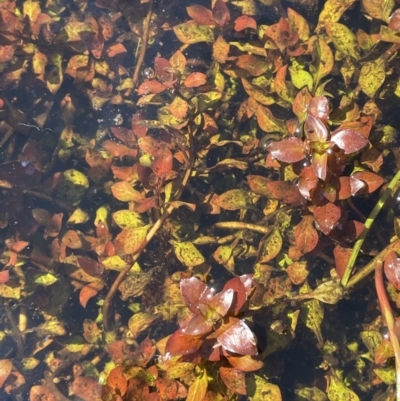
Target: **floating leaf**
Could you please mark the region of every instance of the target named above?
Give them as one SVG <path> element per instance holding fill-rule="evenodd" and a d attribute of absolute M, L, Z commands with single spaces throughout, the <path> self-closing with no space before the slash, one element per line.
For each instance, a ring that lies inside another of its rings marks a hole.
<path fill-rule="evenodd" d="M 358 190 L 358 193 L 371 193 L 380 187 L 384 182 L 384 178 L 374 173 L 366 171 L 360 171 L 353 174 L 352 174 L 351 178 L 353 178 L 361 181 L 365 184 L 364 185 L 365 190 Z M 359 186 L 356 187 L 359 188 Z"/>
<path fill-rule="evenodd" d="M 317 206 L 314 211 L 314 216 L 315 222 L 318 228 L 327 236 L 337 224 L 341 216 L 341 209 L 337 206 L 331 202 L 329 202 L 322 206 Z"/>
<path fill-rule="evenodd" d="M 125 202 L 134 201 L 138 201 L 143 199 L 143 196 L 137 191 L 133 189 L 131 185 L 127 182 L 126 181 L 123 181 L 116 183 L 111 186 L 111 190 L 114 197 L 120 201 Z"/>
<path fill-rule="evenodd" d="M 193 5 L 186 7 L 186 8 L 188 15 L 199 24 L 204 25 L 213 26 L 217 25 L 212 14 L 211 10 L 210 10 L 203 6 L 199 5 Z"/>
<path fill-rule="evenodd" d="M 384 264 L 384 270 L 386 277 L 391 284 L 398 290 L 400 290 L 400 260 L 397 256 L 395 252 L 391 250 L 386 256 Z"/>
<path fill-rule="evenodd" d="M 206 84 L 207 82 L 207 76 L 204 74 L 200 72 L 193 72 L 187 76 L 184 82 L 184 85 L 189 88 L 192 88 L 201 86 Z"/>
<path fill-rule="evenodd" d="M 291 138 L 284 139 L 278 142 L 274 142 L 268 145 L 267 149 L 275 159 L 287 163 L 294 163 L 299 161 L 305 158 L 305 152 L 304 145 L 303 141 L 298 138 L 294 137 L 289 137 Z"/>
<path fill-rule="evenodd" d="M 240 15 L 234 22 L 234 30 L 238 32 L 239 32 L 245 29 L 250 28 L 256 30 L 257 28 L 257 24 L 254 18 L 251 17 L 247 15 Z"/>

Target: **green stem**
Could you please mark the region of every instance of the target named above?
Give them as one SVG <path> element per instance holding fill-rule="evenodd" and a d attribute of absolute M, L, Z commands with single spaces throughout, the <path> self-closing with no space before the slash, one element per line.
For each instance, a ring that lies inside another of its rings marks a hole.
<path fill-rule="evenodd" d="M 366 237 L 375 219 L 379 213 L 386 201 L 389 197 L 393 189 L 400 179 L 400 169 L 392 179 L 379 200 L 366 220 L 364 229 L 362 233 L 356 242 L 353 248 L 352 253 L 346 266 L 345 272 L 341 281 L 342 286 L 346 288 L 353 268 L 359 252 Z"/>

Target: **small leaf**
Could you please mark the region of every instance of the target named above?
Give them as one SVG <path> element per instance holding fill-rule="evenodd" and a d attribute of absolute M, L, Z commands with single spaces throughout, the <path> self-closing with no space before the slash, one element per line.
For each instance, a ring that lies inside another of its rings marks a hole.
<path fill-rule="evenodd" d="M 316 246 L 319 240 L 318 234 L 313 225 L 313 217 L 308 215 L 303 217 L 302 221 L 297 225 L 294 232 L 295 236 L 295 242 L 298 249 L 304 254 L 312 251 Z"/>
<path fill-rule="evenodd" d="M 260 263 L 266 263 L 273 259 L 278 255 L 281 250 L 283 244 L 283 240 L 279 228 L 275 228 L 268 236 L 260 241 L 259 246 L 257 262 Z"/>
<path fill-rule="evenodd" d="M 188 88 L 193 88 L 201 86 L 206 84 L 207 82 L 207 76 L 204 74 L 200 72 L 193 72 L 187 76 L 184 82 L 184 85 Z"/>
<path fill-rule="evenodd" d="M 157 94 L 163 92 L 163 91 L 168 88 L 163 84 L 160 82 L 156 80 L 151 80 L 143 82 L 139 87 L 138 90 L 138 94 L 141 95 L 150 94 L 148 93 Z"/>
<path fill-rule="evenodd" d="M 336 401 L 342 400 L 351 401 L 358 401 L 360 400 L 356 393 L 354 392 L 348 387 L 343 382 L 336 374 L 333 370 L 332 373 L 327 376 L 326 377 L 329 383 L 329 387 L 327 393 L 329 400 Z"/>
<path fill-rule="evenodd" d="M 216 24 L 213 17 L 211 10 L 210 10 L 203 6 L 199 5 L 194 5 L 186 7 L 186 8 L 188 15 L 199 24 L 204 25 L 215 26 Z"/>
<path fill-rule="evenodd" d="M 213 7 L 212 12 L 213 16 L 215 20 L 222 29 L 230 20 L 230 13 L 228 8 L 226 4 L 223 0 L 216 0 Z"/>
<path fill-rule="evenodd" d="M 209 27 L 204 25 L 200 25 L 192 20 L 175 26 L 174 25 L 173 29 L 177 37 L 182 43 L 187 44 L 191 44 L 203 42 L 208 42 L 212 43 L 214 40 L 214 34 L 213 30 Z"/>
<path fill-rule="evenodd" d="M 351 178 L 359 180 L 363 182 L 366 186 L 365 190 L 363 189 L 358 190 L 358 193 L 371 193 L 380 187 L 384 182 L 384 178 L 374 173 L 366 171 L 360 171 L 353 174 L 352 174 Z M 359 186 L 356 187 L 359 188 Z"/>
<path fill-rule="evenodd" d="M 112 214 L 112 217 L 114 221 L 120 228 L 124 229 L 131 228 L 135 228 L 144 226 L 145 224 L 142 219 L 140 214 L 136 212 L 129 210 L 119 210 Z"/>
<path fill-rule="evenodd" d="M 134 201 L 138 201 L 143 199 L 143 196 L 137 191 L 133 189 L 131 185 L 127 182 L 126 181 L 122 181 L 116 183 L 111 186 L 111 190 L 114 197 L 118 200 L 124 202 Z"/>
<path fill-rule="evenodd" d="M 169 352 L 172 356 L 177 355 L 185 355 L 193 353 L 200 349 L 203 342 L 203 340 L 199 337 L 188 335 L 181 331 L 177 331 L 171 335 L 168 339 L 166 346 L 166 352 Z"/>
<path fill-rule="evenodd" d="M 387 255 L 385 259 L 384 266 L 384 270 L 386 277 L 391 284 L 398 290 L 400 290 L 400 260 L 397 256 L 395 252 L 391 250 Z"/>
<path fill-rule="evenodd" d="M 247 15 L 240 15 L 234 22 L 234 29 L 237 33 L 245 29 L 250 28 L 256 30 L 257 28 L 257 23 L 254 18 L 251 17 Z"/>
<path fill-rule="evenodd" d="M 339 129 L 333 132 L 331 137 L 331 141 L 335 143 L 338 147 L 344 150 L 345 154 L 350 154 L 358 151 L 365 147 L 368 143 L 368 139 L 367 139 L 360 133 L 351 129 L 345 129 Z"/>
<path fill-rule="evenodd" d="M 376 60 L 370 61 L 365 63 L 361 68 L 360 76 L 358 81 L 362 90 L 366 95 L 370 97 L 374 97 L 377 92 L 384 82 L 386 77 L 386 63 L 382 56 Z"/>
<path fill-rule="evenodd" d="M 246 387 L 245 376 L 244 372 L 236 368 L 220 367 L 219 372 L 222 380 L 225 384 L 229 390 L 237 394 L 247 395 Z"/>
<path fill-rule="evenodd" d="M 213 56 L 219 63 L 224 64 L 227 60 L 230 48 L 230 44 L 224 39 L 222 35 L 219 35 L 215 42 L 213 44 Z"/>
<path fill-rule="evenodd" d="M 212 200 L 212 203 L 224 209 L 229 210 L 247 209 L 252 205 L 251 198 L 249 192 L 241 189 L 232 189 L 220 195 L 216 198 Z"/>
<path fill-rule="evenodd" d="M 205 259 L 195 246 L 190 242 L 184 242 L 170 241 L 174 247 L 174 251 L 176 256 L 180 262 L 184 265 L 188 267 L 193 267 L 204 263 Z"/>
<path fill-rule="evenodd" d="M 322 206 L 316 207 L 314 211 L 314 216 L 315 222 L 317 226 L 325 235 L 329 235 L 333 228 L 337 225 L 342 213 L 340 208 L 334 204 L 329 202 Z"/>

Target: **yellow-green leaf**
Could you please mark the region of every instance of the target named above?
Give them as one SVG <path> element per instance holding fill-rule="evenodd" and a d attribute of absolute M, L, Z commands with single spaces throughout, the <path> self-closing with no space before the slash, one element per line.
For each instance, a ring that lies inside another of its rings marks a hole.
<path fill-rule="evenodd" d="M 222 208 L 227 210 L 231 210 L 246 209 L 252 205 L 251 197 L 248 191 L 241 189 L 234 189 L 226 192 L 220 195 L 215 199 L 213 199 L 212 203 Z"/>
<path fill-rule="evenodd" d="M 395 0 L 362 0 L 362 4 L 365 10 L 371 17 L 385 22 L 389 22 L 389 17 L 395 4 Z"/>
<path fill-rule="evenodd" d="M 124 268 L 126 267 L 126 262 L 120 257 L 116 255 L 115 255 L 102 260 L 102 263 L 106 269 L 118 271 L 120 271 Z"/>
<path fill-rule="evenodd" d="M 276 385 L 268 382 L 260 376 L 254 374 L 246 378 L 246 385 L 247 389 L 248 397 L 250 401 L 281 401 L 282 399 L 281 393 L 279 387 Z"/>
<path fill-rule="evenodd" d="M 334 58 L 332 52 L 330 48 L 326 42 L 319 37 L 316 41 L 314 48 L 313 57 L 314 61 L 310 66 L 310 70 L 313 75 L 314 81 L 314 85 L 316 88 L 323 77 L 327 76 L 331 72 L 334 65 Z"/>
<path fill-rule="evenodd" d="M 323 9 L 319 16 L 318 27 L 317 25 L 316 31 L 318 32 L 319 29 L 324 26 L 325 23 L 330 22 L 336 22 L 340 19 L 342 15 L 356 0 L 327 0 L 324 4 Z"/>
<path fill-rule="evenodd" d="M 29 19 L 31 23 L 34 23 L 41 12 L 41 10 L 39 2 L 30 0 L 26 0 L 23 4 L 23 16 L 28 16 Z"/>
<path fill-rule="evenodd" d="M 192 44 L 202 42 L 214 42 L 214 36 L 213 29 L 210 27 L 205 25 L 201 25 L 192 20 L 191 20 L 184 23 L 174 26 L 173 29 L 177 37 L 182 43 L 187 44 Z"/>
<path fill-rule="evenodd" d="M 357 50 L 358 43 L 356 37 L 352 31 L 346 26 L 342 24 L 338 23 L 330 22 L 325 25 L 326 31 L 333 43 L 336 49 L 345 55 L 358 59 L 359 57 Z"/>
<path fill-rule="evenodd" d="M 193 267 L 204 263 L 205 259 L 196 247 L 190 242 L 186 242 L 170 241 L 174 248 L 175 254 L 179 261 L 184 265 L 188 267 Z"/>
<path fill-rule="evenodd" d="M 123 229 L 134 228 L 142 227 L 145 224 L 142 219 L 140 214 L 136 212 L 129 210 L 120 210 L 112 214 L 113 219 L 118 226 Z"/>
<path fill-rule="evenodd" d="M 71 215 L 68 220 L 67 223 L 68 224 L 79 224 L 86 223 L 89 219 L 89 217 L 88 213 L 83 210 L 79 208 L 77 208 Z"/>
<path fill-rule="evenodd" d="M 374 97 L 376 93 L 385 81 L 386 75 L 386 66 L 385 62 L 382 57 L 376 60 L 367 62 L 362 66 L 359 78 L 359 83 L 362 90 L 366 95 L 370 97 Z"/>
<path fill-rule="evenodd" d="M 342 400 L 351 401 L 359 401 L 357 394 L 347 387 L 339 377 L 335 373 L 329 374 L 329 387 L 327 393 L 329 401 L 344 401 Z"/>
<path fill-rule="evenodd" d="M 5 285 L 7 284 L 0 283 L 0 297 L 7 298 L 18 299 L 20 298 L 21 288 L 19 287 L 12 287 Z"/>
<path fill-rule="evenodd" d="M 34 281 L 36 284 L 40 284 L 45 286 L 49 286 L 55 283 L 58 279 L 57 277 L 49 273 L 39 273 L 34 276 Z"/>
<path fill-rule="evenodd" d="M 187 396 L 186 401 L 202 401 L 204 398 L 206 394 L 208 385 L 208 381 L 206 371 L 204 370 L 195 380 L 189 387 Z"/>
<path fill-rule="evenodd" d="M 278 228 L 275 228 L 268 236 L 260 241 L 257 262 L 260 263 L 266 263 L 273 259 L 278 255 L 281 250 L 283 243 L 282 236 Z"/>
<path fill-rule="evenodd" d="M 296 63 L 289 67 L 289 71 L 291 76 L 291 80 L 294 86 L 298 89 L 301 89 L 306 86 L 311 93 L 313 86 L 313 78 L 311 74 L 300 66 L 298 63 Z"/>

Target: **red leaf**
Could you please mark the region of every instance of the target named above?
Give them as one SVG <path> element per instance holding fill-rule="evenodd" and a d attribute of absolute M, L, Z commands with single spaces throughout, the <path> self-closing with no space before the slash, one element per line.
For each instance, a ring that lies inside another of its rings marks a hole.
<path fill-rule="evenodd" d="M 296 226 L 295 231 L 295 243 L 297 247 L 303 254 L 310 252 L 315 248 L 317 244 L 319 239 L 318 234 L 313 225 L 313 217 L 309 215 L 303 217 L 302 221 Z"/>
<path fill-rule="evenodd" d="M 5 283 L 9 281 L 9 270 L 5 270 L 0 272 L 0 283 Z"/>
<path fill-rule="evenodd" d="M 247 28 L 250 28 L 256 30 L 257 28 L 257 24 L 254 18 L 250 17 L 246 15 L 243 15 L 239 17 L 234 21 L 234 30 L 238 32 L 243 30 Z"/>
<path fill-rule="evenodd" d="M 267 149 L 275 159 L 287 163 L 292 163 L 297 162 L 305 158 L 304 151 L 304 146 L 303 141 L 295 137 L 291 137 L 277 142 L 274 142 L 268 145 Z"/>
<path fill-rule="evenodd" d="M 173 74 L 171 74 L 172 65 L 171 64 L 167 59 L 160 57 L 155 57 L 154 66 L 156 75 L 158 76 L 161 81 L 165 82 L 169 82 L 173 78 Z"/>
<path fill-rule="evenodd" d="M 400 9 L 396 9 L 395 11 L 390 18 L 389 24 L 389 28 L 397 32 L 398 31 L 400 31 Z"/>
<path fill-rule="evenodd" d="M 316 96 L 318 97 L 313 97 L 310 101 L 307 108 L 308 113 L 325 123 L 327 123 L 329 116 L 329 104 L 328 99 L 324 96 Z"/>
<path fill-rule="evenodd" d="M 115 392 L 117 392 L 123 396 L 126 392 L 127 388 L 127 381 L 125 377 L 124 378 L 123 370 L 121 365 L 119 365 L 112 369 L 108 375 L 107 380 L 107 385 L 114 389 Z"/>
<path fill-rule="evenodd" d="M 86 273 L 93 277 L 100 277 L 103 273 L 105 269 L 103 265 L 96 261 L 87 257 L 77 256 L 77 260 L 79 267 L 83 269 Z"/>
<path fill-rule="evenodd" d="M 197 314 L 191 319 L 187 325 L 183 330 L 184 334 L 186 334 L 192 336 L 202 336 L 209 333 L 212 330 L 213 326 L 213 321 L 211 320 L 207 320 L 203 315 L 199 314 Z"/>
<path fill-rule="evenodd" d="M 341 216 L 341 209 L 333 203 L 329 202 L 322 206 L 316 207 L 314 211 L 314 216 L 317 227 L 325 234 L 328 235 L 337 224 Z"/>
<path fill-rule="evenodd" d="M 241 309 L 247 300 L 250 289 L 248 289 L 247 291 L 245 285 L 249 285 L 248 284 L 248 280 L 245 281 L 246 284 L 243 283 L 244 276 L 236 277 L 228 281 L 224 286 L 224 290 L 231 289 L 234 291 L 234 296 L 232 304 L 230 313 L 235 316 L 239 313 Z M 252 277 L 250 283 L 250 287 L 251 289 L 252 284 Z"/>
<path fill-rule="evenodd" d="M 216 294 L 208 303 L 209 307 L 216 311 L 222 318 L 226 315 L 232 304 L 234 296 L 234 292 L 233 289 L 229 288 L 230 289 L 225 289 L 222 291 Z"/>
<path fill-rule="evenodd" d="M 351 129 L 340 129 L 333 132 L 331 136 L 331 141 L 335 143 L 338 147 L 344 150 L 345 154 L 350 154 L 358 151 L 365 147 L 368 143 L 368 139 L 366 139 L 363 135 L 358 132 Z"/>
<path fill-rule="evenodd" d="M 164 178 L 170 174 L 172 170 L 173 162 L 173 157 L 171 152 L 166 146 L 162 146 L 159 150 L 154 153 L 154 159 L 152 163 L 152 169 L 155 174 L 160 178 Z"/>
<path fill-rule="evenodd" d="M 163 84 L 160 82 L 156 80 L 150 80 L 141 84 L 139 88 L 138 89 L 138 94 L 140 95 L 152 93 L 153 94 L 157 94 L 163 92 L 167 87 Z"/>
<path fill-rule="evenodd" d="M 204 74 L 200 72 L 193 72 L 185 79 L 184 84 L 187 88 L 192 88 L 201 86 L 206 84 L 207 82 L 207 76 Z"/>
<path fill-rule="evenodd" d="M 180 290 L 185 302 L 186 306 L 194 313 L 199 313 L 198 308 L 198 304 L 201 299 L 207 299 L 207 295 L 212 296 L 213 294 L 211 290 L 200 280 L 196 277 L 192 277 L 190 278 L 186 278 L 181 280 L 180 285 Z"/>
<path fill-rule="evenodd" d="M 335 267 L 339 278 L 342 278 L 344 274 L 346 266 L 350 257 L 352 250 L 351 248 L 346 248 L 339 246 L 341 245 L 336 245 L 333 251 L 335 262 Z"/>
<path fill-rule="evenodd" d="M 247 325 L 240 319 L 237 323 L 231 326 L 225 331 L 220 335 L 217 338 L 218 341 L 222 346 L 227 351 L 243 355 L 256 355 L 257 353 L 256 341 L 255 337 L 253 333 Z"/>
<path fill-rule="evenodd" d="M 227 354 L 225 355 L 231 365 L 240 370 L 244 372 L 250 372 L 255 371 L 261 369 L 264 365 L 262 361 L 257 360 L 253 359 L 250 355 L 236 356 L 235 356 Z"/>
<path fill-rule="evenodd" d="M 312 115 L 308 115 L 305 122 L 305 132 L 308 139 L 313 142 L 326 142 L 328 138 L 328 130 L 326 126 L 320 119 L 315 117 Z"/>
<path fill-rule="evenodd" d="M 384 266 L 384 270 L 386 277 L 391 284 L 398 290 L 400 290 L 400 260 L 397 256 L 395 252 L 391 250 L 387 255 L 385 259 Z"/>
<path fill-rule="evenodd" d="M 298 186 L 299 192 L 301 193 L 303 197 L 307 199 L 310 198 L 310 191 L 316 187 L 318 183 L 318 178 L 316 175 L 312 166 L 308 166 L 304 168 L 303 169 L 299 175 Z"/>
<path fill-rule="evenodd" d="M 352 173 L 352 178 L 354 178 L 361 181 L 366 184 L 366 188 L 364 185 L 364 188 L 357 191 L 359 194 L 362 193 L 371 193 L 377 189 L 384 183 L 384 178 L 374 173 L 366 171 L 361 171 L 353 174 Z"/>
<path fill-rule="evenodd" d="M 216 1 L 212 10 L 212 14 L 215 20 L 218 24 L 221 27 L 225 27 L 226 23 L 230 21 L 230 13 L 228 8 L 223 0 L 216 0 Z"/>
<path fill-rule="evenodd" d="M 187 12 L 190 17 L 198 23 L 198 24 L 211 26 L 215 26 L 215 21 L 212 14 L 211 10 L 208 9 L 203 6 L 199 5 L 195 5 L 187 7 L 186 8 Z"/>
<path fill-rule="evenodd" d="M 177 355 L 185 355 L 196 352 L 198 350 L 199 350 L 203 342 L 203 340 L 199 337 L 188 335 L 181 331 L 177 331 L 171 335 L 168 339 L 166 346 L 166 353 L 170 353 L 172 356 Z"/>
<path fill-rule="evenodd" d="M 230 391 L 238 394 L 247 395 L 246 387 L 245 376 L 244 372 L 236 368 L 220 367 L 219 372 L 222 380 Z"/>
<path fill-rule="evenodd" d="M 102 386 L 101 386 L 96 378 L 89 376 L 79 376 L 74 379 L 71 387 L 74 394 L 79 397 L 85 401 L 101 401 L 101 390 Z"/>

